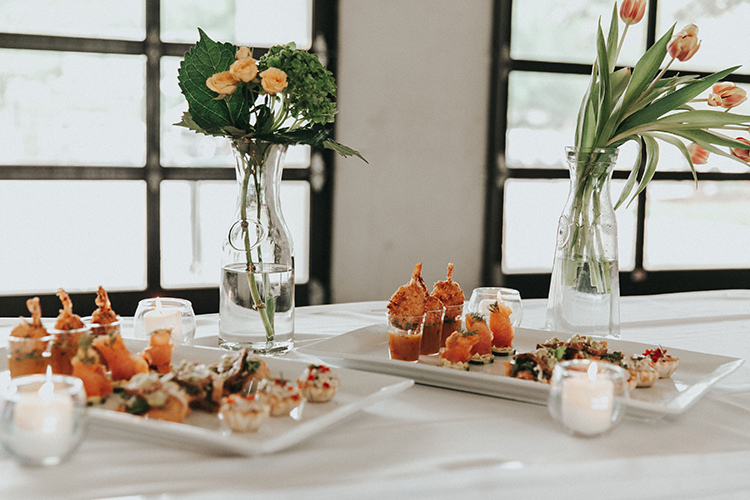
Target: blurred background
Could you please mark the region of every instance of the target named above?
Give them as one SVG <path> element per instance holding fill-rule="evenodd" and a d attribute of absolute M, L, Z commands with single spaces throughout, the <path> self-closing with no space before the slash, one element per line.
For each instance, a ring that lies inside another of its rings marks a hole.
<path fill-rule="evenodd" d="M 337 77 L 339 114 L 334 128 L 337 140 L 362 152 L 369 164 L 301 146 L 289 148 L 282 190 L 283 211 L 294 236 L 298 305 L 386 299 L 409 278 L 415 262 L 422 262 L 427 285 L 444 278 L 449 261 L 455 264 L 455 278 L 467 293 L 479 285 L 512 285 L 525 297 L 547 297 L 557 221 L 569 190 L 563 148 L 572 144 L 576 117 L 595 55 L 596 27 L 600 17 L 606 31 L 614 2 L 595 0 L 378 0 L 66 0 L 3 0 L 0 4 L 0 316 L 26 315 L 25 299 L 39 294 L 46 317 L 55 315 L 60 304 L 53 295 L 60 286 L 72 294 L 77 313 L 90 314 L 98 285 L 110 291 L 116 312 L 130 316 L 141 298 L 160 295 L 189 298 L 198 313 L 217 312 L 221 242 L 230 224 L 236 200 L 233 161 L 226 139 L 205 137 L 174 126 L 187 106 L 176 81 L 181 57 L 198 38 L 197 26 L 215 40 L 256 47 L 256 57 L 271 45 L 293 41 L 317 54 Z M 654 182 L 631 205 L 618 210 L 622 294 L 644 294 L 697 289 L 750 287 L 750 168 L 714 155 L 700 170 L 697 187 L 680 153 L 665 145 Z M 650 0 L 646 18 L 630 29 L 618 65 L 634 65 L 643 50 L 672 25 L 698 24 L 703 42 L 695 57 L 670 69 L 701 74 L 743 64 L 730 80 L 750 91 L 750 40 L 745 27 L 750 15 L 750 0 Z M 622 147 L 612 186 L 616 198 L 638 153 L 634 144 Z M 750 115 L 747 102 L 734 111 Z"/>

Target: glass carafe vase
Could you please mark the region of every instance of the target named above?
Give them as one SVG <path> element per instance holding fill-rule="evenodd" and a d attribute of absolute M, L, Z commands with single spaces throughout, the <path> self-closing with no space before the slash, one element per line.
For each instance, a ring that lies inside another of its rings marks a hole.
<path fill-rule="evenodd" d="M 280 355 L 285 353 L 294 346 L 294 279 L 293 244 L 290 232 L 282 214 L 280 202 L 280 190 L 283 167 L 287 146 L 246 138 L 231 138 L 236 164 L 236 178 L 240 187 L 234 219 L 223 242 L 220 290 L 219 346 L 233 350 L 245 348 L 256 354 Z"/>
<path fill-rule="evenodd" d="M 567 160 L 570 171 L 570 191 L 564 210 L 559 220 L 555 254 L 547 309 L 546 328 L 560 333 L 613 337 L 618 338 L 620 334 L 618 243 L 617 238 L 617 224 L 610 194 L 611 177 L 617 156 L 617 149 L 590 149 L 566 148 Z"/>

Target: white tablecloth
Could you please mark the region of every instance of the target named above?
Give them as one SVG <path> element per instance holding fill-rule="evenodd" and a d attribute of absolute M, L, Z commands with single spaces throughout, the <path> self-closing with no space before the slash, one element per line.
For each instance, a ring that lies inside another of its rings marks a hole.
<path fill-rule="evenodd" d="M 276 498 L 487 498 L 494 497 L 555 498 L 750 498 L 750 364 L 745 363 L 681 416 L 652 421 L 626 419 L 609 434 L 588 440 L 563 434 L 542 406 L 418 385 L 354 415 L 330 429 L 278 454 L 253 458 L 217 456 L 160 446 L 138 439 L 124 440 L 93 430 L 69 462 L 50 468 L 20 467 L 4 450 L 0 450 L 0 500 L 125 498 L 132 500 Z M 750 289 L 621 298 L 622 339 L 744 358 L 750 357 Z M 385 301 L 298 308 L 296 332 L 299 347 L 382 320 Z M 545 302 L 541 300 L 526 300 L 523 327 L 537 328 L 543 325 Z M 197 344 L 215 344 L 216 316 L 200 316 Z M 17 319 L 2 319 L 0 327 L 4 336 Z M 294 351 L 289 358 L 309 359 Z"/>

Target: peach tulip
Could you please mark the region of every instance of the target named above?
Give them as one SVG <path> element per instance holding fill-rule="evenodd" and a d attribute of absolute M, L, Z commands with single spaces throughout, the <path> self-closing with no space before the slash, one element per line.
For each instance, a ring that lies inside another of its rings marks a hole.
<path fill-rule="evenodd" d="M 700 46 L 700 42 L 698 39 L 698 27 L 694 24 L 690 24 L 672 37 L 667 47 L 669 53 L 671 57 L 683 62 L 689 60 L 697 51 Z"/>
<path fill-rule="evenodd" d="M 747 94 L 745 90 L 730 82 L 722 82 L 712 86 L 712 92 L 709 96 L 707 102 L 709 106 L 720 106 L 728 109 L 736 106 L 746 101 L 747 99 Z"/>
<path fill-rule="evenodd" d="M 738 148 L 729 148 L 732 155 L 746 162 L 750 162 L 750 141 L 746 139 L 741 137 L 737 137 L 736 140 L 743 143 L 748 145 L 749 147 L 748 149 Z"/>
<path fill-rule="evenodd" d="M 688 151 L 690 155 L 691 160 L 693 164 L 697 164 L 701 165 L 707 163 L 710 152 L 704 148 L 696 143 L 691 143 L 688 147 Z"/>
<path fill-rule="evenodd" d="M 646 0 L 623 0 L 619 13 L 621 20 L 627 25 L 635 24 L 641 21 L 644 16 L 646 5 L 647 4 Z"/>

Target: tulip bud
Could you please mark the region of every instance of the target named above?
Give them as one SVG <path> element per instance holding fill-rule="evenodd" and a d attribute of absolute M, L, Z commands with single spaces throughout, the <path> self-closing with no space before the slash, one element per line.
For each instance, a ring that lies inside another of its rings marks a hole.
<path fill-rule="evenodd" d="M 690 59 L 697 51 L 700 45 L 700 42 L 697 37 L 698 35 L 698 27 L 694 24 L 690 24 L 681 31 L 672 37 L 667 47 L 670 56 L 683 62 Z"/>
<path fill-rule="evenodd" d="M 696 143 L 691 143 L 687 148 L 690 155 L 691 160 L 693 164 L 697 164 L 701 165 L 707 163 L 710 152 L 704 148 Z"/>
<path fill-rule="evenodd" d="M 731 154 L 741 160 L 746 162 L 750 162 L 750 142 L 746 139 L 741 137 L 737 137 L 736 140 L 743 143 L 748 145 L 749 149 L 734 148 L 730 148 Z"/>
<path fill-rule="evenodd" d="M 736 106 L 746 101 L 747 99 L 745 90 L 730 82 L 723 82 L 713 85 L 712 91 L 707 100 L 709 106 L 720 106 L 728 109 Z"/>
<path fill-rule="evenodd" d="M 635 24 L 641 21 L 644 15 L 647 2 L 644 0 L 624 0 L 621 5 L 620 12 L 619 12 L 621 20 L 627 25 Z"/>

